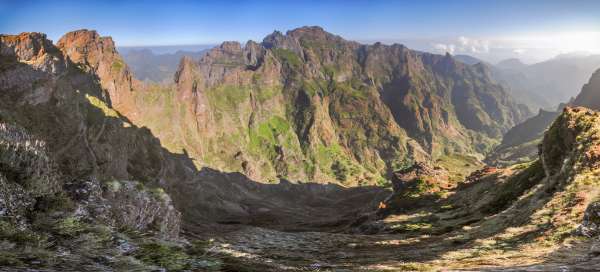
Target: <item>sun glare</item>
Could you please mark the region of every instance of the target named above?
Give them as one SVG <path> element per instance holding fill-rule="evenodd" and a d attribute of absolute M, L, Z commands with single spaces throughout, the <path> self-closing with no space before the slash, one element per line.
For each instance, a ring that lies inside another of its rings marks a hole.
<path fill-rule="evenodd" d="M 585 52 L 596 53 L 600 52 L 600 32 L 571 32 L 567 33 L 562 33 L 558 35 L 554 38 L 557 48 L 564 52 Z"/>

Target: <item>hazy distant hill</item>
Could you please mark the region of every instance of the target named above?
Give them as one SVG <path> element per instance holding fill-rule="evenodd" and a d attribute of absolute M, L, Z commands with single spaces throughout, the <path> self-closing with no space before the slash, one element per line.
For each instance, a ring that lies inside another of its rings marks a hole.
<path fill-rule="evenodd" d="M 200 49 L 200 51 L 185 51 L 179 50 L 173 53 L 155 53 L 154 48 L 119 48 L 119 51 L 123 51 L 122 55 L 124 60 L 128 64 L 136 78 L 145 81 L 147 80 L 157 82 L 172 82 L 179 63 L 182 57 L 188 56 L 197 61 L 206 51 L 206 49 Z M 158 50 L 158 52 L 168 52 L 163 48 Z"/>
<path fill-rule="evenodd" d="M 528 65 L 524 64 L 521 60 L 514 58 L 510 58 L 512 59 L 507 59 L 502 61 L 495 65 L 499 68 L 502 69 L 523 69 Z"/>
<path fill-rule="evenodd" d="M 487 155 L 486 162 L 493 165 L 506 166 L 518 162 L 529 161 L 536 158 L 538 154 L 538 145 L 542 140 L 547 129 L 561 112 L 562 108 L 566 104 L 562 104 L 556 111 L 548 111 L 540 110 L 537 115 L 510 129 L 504 136 L 501 144 L 495 148 L 493 152 Z M 581 91 L 573 101 L 569 102 L 569 106 L 581 106 L 596 110 L 600 110 L 600 68 L 591 77 L 587 83 L 583 87 Z"/>
<path fill-rule="evenodd" d="M 526 103 L 547 109 L 554 109 L 561 103 L 569 101 L 572 97 L 576 96 L 593 72 L 600 67 L 600 55 L 591 55 L 587 56 L 575 55 L 561 55 L 546 61 L 530 65 L 526 65 L 517 60 L 506 60 L 495 66 L 493 77 L 500 83 L 509 87 L 513 90 L 513 93 L 526 93 L 535 99 L 528 101 L 523 101 Z"/>
<path fill-rule="evenodd" d="M 486 63 L 486 62 L 475 57 L 468 55 L 455 55 L 454 58 L 459 61 L 466 64 L 471 65 L 477 64 L 480 63 Z"/>

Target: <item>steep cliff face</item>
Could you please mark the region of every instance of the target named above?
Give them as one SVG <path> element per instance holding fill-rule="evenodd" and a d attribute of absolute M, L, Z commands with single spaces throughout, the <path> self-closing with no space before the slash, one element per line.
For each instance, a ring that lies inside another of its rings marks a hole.
<path fill-rule="evenodd" d="M 135 254 L 147 246 L 157 245 L 169 240 L 181 247 L 179 236 L 181 217 L 170 196 L 163 188 L 169 189 L 170 181 L 180 180 L 194 170 L 186 167 L 192 163 L 166 152 L 148 130 L 136 127 L 111 107 L 107 91 L 121 91 L 120 87 L 103 88 L 102 81 L 110 86 L 122 86 L 109 78 L 117 73 L 111 69 L 104 79 L 98 79 L 107 66 L 90 58 L 82 58 L 86 62 L 72 63 L 71 58 L 78 59 L 72 50 L 70 57 L 39 33 L 25 33 L 18 35 L 0 35 L 0 196 L 0 237 L 4 246 L 0 250 L 0 262 L 3 267 L 33 267 L 43 269 L 50 267 L 71 270 L 114 270 L 115 266 L 98 260 L 102 258 L 112 258 L 128 269 L 152 270 L 153 264 L 129 258 L 123 255 Z M 97 45 L 88 44 L 80 51 L 95 57 L 94 48 L 107 53 L 103 40 L 96 38 Z M 146 233 L 145 238 L 130 236 L 127 232 Z"/>
<path fill-rule="evenodd" d="M 120 111 L 126 112 L 131 111 L 132 101 L 132 92 L 135 85 L 140 84 L 133 79 L 131 73 L 121 57 L 116 51 L 114 42 L 111 37 L 102 37 L 95 31 L 90 31 L 85 29 L 67 33 L 58 41 L 57 46 L 68 59 L 86 72 L 92 73 L 98 77 L 103 88 L 108 95 L 105 99 L 109 100 L 111 105 Z"/>
<path fill-rule="evenodd" d="M 504 132 L 529 114 L 527 110 L 513 101 L 500 86 L 493 84 L 484 66 L 465 66 L 450 57 L 415 52 L 400 45 L 362 45 L 331 34 L 318 27 L 304 27 L 285 33 L 275 32 L 265 38 L 261 44 L 250 41 L 243 47 L 237 42 L 227 42 L 211 50 L 197 62 L 184 58 L 175 77 L 175 95 L 166 89 L 141 92 L 136 105 L 145 112 L 139 123 L 149 127 L 172 150 L 184 151 L 198 160 L 198 164 L 229 171 L 239 171 L 255 179 L 265 181 L 281 176 L 293 180 L 333 181 L 350 185 L 373 184 L 396 169 L 404 167 L 413 161 L 424 161 L 454 153 L 480 154 L 488 149 Z M 161 109 L 159 105 L 167 105 L 168 110 Z"/>

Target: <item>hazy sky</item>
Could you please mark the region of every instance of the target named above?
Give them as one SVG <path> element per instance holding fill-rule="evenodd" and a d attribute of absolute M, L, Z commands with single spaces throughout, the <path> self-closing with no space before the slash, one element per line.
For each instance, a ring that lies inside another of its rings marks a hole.
<path fill-rule="evenodd" d="M 531 62 L 573 51 L 587 51 L 600 54 L 600 1 L 556 1 L 550 0 L 528 1 L 489 0 L 485 1 L 287 1 L 76 1 L 56 1 L 0 0 L 0 33 L 17 33 L 25 31 L 44 32 L 55 41 L 66 32 L 81 28 L 96 29 L 103 35 L 111 35 L 119 46 L 148 45 L 166 45 L 220 43 L 225 40 L 260 40 L 275 29 L 284 31 L 305 25 L 320 25 L 328 31 L 350 39 L 367 42 L 379 41 L 403 43 L 412 48 L 440 53 L 469 54 L 494 62 L 509 57 L 518 57 Z"/>

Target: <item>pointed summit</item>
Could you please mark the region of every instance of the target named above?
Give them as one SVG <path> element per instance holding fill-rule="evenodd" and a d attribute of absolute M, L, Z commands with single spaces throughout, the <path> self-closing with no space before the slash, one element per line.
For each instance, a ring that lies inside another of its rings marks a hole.
<path fill-rule="evenodd" d="M 123 110 L 132 106 L 131 96 L 129 93 L 133 90 L 134 80 L 129 69 L 117 51 L 114 42 L 111 37 L 102 37 L 94 30 L 83 29 L 66 33 L 57 43 L 58 48 L 73 62 L 77 64 L 83 69 L 95 73 L 100 80 L 102 86 L 109 94 L 112 105 L 119 110 Z"/>

